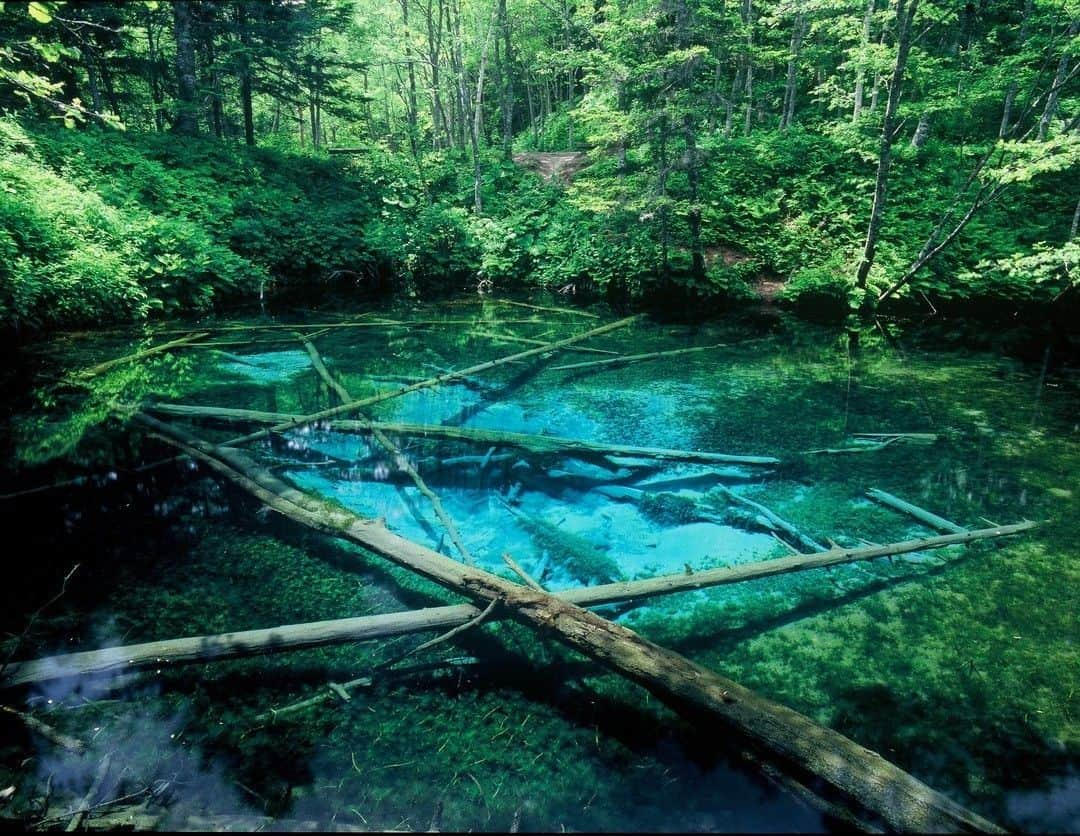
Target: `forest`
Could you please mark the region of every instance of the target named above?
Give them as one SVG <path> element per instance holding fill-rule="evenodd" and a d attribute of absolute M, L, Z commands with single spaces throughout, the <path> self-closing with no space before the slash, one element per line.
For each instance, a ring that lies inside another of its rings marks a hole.
<path fill-rule="evenodd" d="M 8 536 L 8 582 L 0 586 L 0 826 L 25 830 L 793 832 L 1074 832 L 1080 829 L 1080 560 L 1080 299 L 1080 0 L 0 0 L 0 345 L 0 525 Z"/>
<path fill-rule="evenodd" d="M 1 11 L 0 96 L 5 193 L 1 231 L 0 309 L 7 333 L 209 309 L 290 287 L 334 284 L 367 294 L 391 290 L 424 296 L 480 288 L 537 287 L 622 301 L 650 300 L 715 310 L 766 293 L 834 316 L 857 310 L 1074 310 L 1080 197 L 1077 187 L 1078 10 L 1060 2 L 810 2 L 615 2 L 423 0 L 376 2 L 206 2 L 189 3 L 5 3 Z"/>

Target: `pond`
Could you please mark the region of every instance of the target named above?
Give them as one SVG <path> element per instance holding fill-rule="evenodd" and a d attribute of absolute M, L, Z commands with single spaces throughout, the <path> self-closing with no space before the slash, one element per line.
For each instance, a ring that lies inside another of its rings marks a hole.
<path fill-rule="evenodd" d="M 597 612 L 861 743 L 959 802 L 1007 827 L 1033 831 L 1080 829 L 1078 683 L 1080 382 L 1075 369 L 1038 350 L 1018 353 L 962 330 L 878 322 L 853 353 L 844 331 L 769 310 L 692 323 L 639 319 L 559 351 L 541 352 L 432 387 L 414 384 L 589 331 L 621 318 L 604 307 L 572 308 L 558 298 L 465 298 L 443 302 L 280 312 L 199 324 L 62 335 L 22 350 L 5 379 L 7 442 L 1 488 L 10 578 L 3 591 L 4 663 L 83 650 L 440 606 L 463 600 L 379 557 L 281 519 L 124 417 L 138 404 L 202 406 L 200 417 L 157 414 L 210 441 L 221 442 L 277 420 L 221 410 L 309 416 L 349 398 L 373 400 L 360 416 L 384 426 L 383 437 L 329 421 L 277 433 L 245 448 L 277 475 L 433 550 L 519 582 L 503 555 L 551 591 L 768 561 L 837 544 L 848 549 L 939 535 L 927 523 L 867 496 L 875 488 L 972 530 L 1031 519 L 1040 525 L 1020 535 L 603 606 Z M 440 631 L 210 662 L 50 679 L 5 692 L 2 741 L 3 817 L 66 824 L 79 799 L 88 798 L 85 825 L 477 830 L 826 830 L 836 823 L 746 762 L 737 748 L 699 732 L 642 689 L 518 623 L 494 620 L 405 657 Z M 195 332 L 206 334 L 189 344 L 73 379 L 65 370 L 85 368 Z M 730 454 L 730 462 L 657 457 L 634 447 Z M 335 383 L 328 386 L 298 335 L 305 335 Z M 567 450 L 550 437 L 590 442 L 599 450 Z M 57 733 L 85 743 L 81 754 L 57 745 Z"/>

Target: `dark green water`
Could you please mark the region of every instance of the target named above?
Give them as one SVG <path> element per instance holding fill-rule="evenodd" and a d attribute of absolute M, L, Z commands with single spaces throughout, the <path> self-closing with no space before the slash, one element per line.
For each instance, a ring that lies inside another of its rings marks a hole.
<path fill-rule="evenodd" d="M 493 369 L 469 386 L 449 385 L 383 401 L 366 414 L 382 420 L 540 433 L 615 443 L 774 456 L 783 464 L 773 469 L 618 461 L 611 466 L 401 435 L 393 438 L 439 495 L 478 565 L 511 578 L 503 551 L 554 589 L 768 559 L 788 553 L 774 537 L 711 490 L 719 484 L 769 507 L 820 543 L 888 542 L 936 533 L 865 498 L 866 489 L 878 487 L 970 528 L 1029 519 L 1045 521 L 1036 531 L 1007 541 L 797 574 L 653 600 L 648 606 L 606 611 L 640 633 L 852 737 L 965 804 L 1009 827 L 1035 831 L 1080 829 L 1077 623 L 1078 387 L 1076 371 L 1042 355 L 962 342 L 942 330 L 872 329 L 853 358 L 843 332 L 771 314 L 704 324 L 642 322 L 588 342 L 600 350 L 634 353 L 723 344 L 709 350 L 625 365 L 561 371 L 553 367 L 605 357 L 570 351 Z M 829 823 L 737 762 L 723 744 L 688 727 L 643 692 L 519 626 L 498 622 L 412 657 L 352 696 L 268 721 L 262 715 L 366 674 L 432 634 L 113 677 L 57 680 L 3 699 L 89 744 L 87 755 L 70 755 L 9 718 L 3 719 L 0 784 L 17 787 L 2 816 L 28 815 L 52 775 L 51 817 L 87 792 L 104 753 L 113 755 L 99 801 L 150 789 L 167 825 L 191 823 L 190 816 L 238 814 L 374 828 L 524 830 L 820 830 Z M 307 414 L 335 403 L 291 329 L 215 332 L 216 350 L 189 348 L 111 370 L 80 390 L 55 384 L 62 363 L 85 367 L 176 335 L 70 335 L 24 352 L 8 379 L 5 493 L 74 478 L 68 487 L 2 500 L 10 576 L 3 590 L 4 658 L 19 659 L 112 645 L 409 609 L 457 600 L 381 560 L 285 523 L 189 463 L 137 470 L 170 450 L 114 416 L 117 405 L 161 401 Z M 329 328 L 313 339 L 336 377 L 355 398 L 529 348 L 491 334 L 552 341 L 613 320 L 473 300 L 377 311 L 402 325 Z M 430 506 L 387 453 L 367 438 L 315 428 L 253 447 L 263 461 L 304 489 L 325 494 L 427 546 L 457 555 Z M 713 518 L 687 518 L 684 504 L 622 502 L 596 488 L 613 483 L 705 503 Z M 307 332 L 353 320 L 360 310 L 232 320 L 235 325 L 290 323 Z M 935 433 L 855 454 L 806 453 L 861 446 L 854 433 Z M 242 430 L 201 422 L 194 431 L 218 441 Z M 64 594 L 26 625 L 77 563 Z"/>

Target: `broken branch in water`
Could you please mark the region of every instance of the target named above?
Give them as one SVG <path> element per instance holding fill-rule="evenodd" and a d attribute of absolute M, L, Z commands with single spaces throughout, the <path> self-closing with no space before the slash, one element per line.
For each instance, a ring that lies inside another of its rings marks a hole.
<path fill-rule="evenodd" d="M 726 346 L 725 343 L 711 345 L 653 352 L 634 355 L 624 355 L 608 359 L 571 364 L 552 367 L 552 371 L 562 370 L 566 371 L 613 365 L 620 365 L 626 363 L 650 360 L 665 357 L 705 351 Z"/>
<path fill-rule="evenodd" d="M 365 407 L 423 389 L 438 386 L 459 377 L 470 375 L 569 346 L 593 337 L 625 327 L 640 319 L 640 315 L 634 315 L 577 335 L 542 346 L 474 365 L 462 370 L 441 375 L 399 389 L 377 394 L 357 401 L 353 401 L 296 419 L 281 423 L 225 442 L 225 446 L 233 446 L 263 439 L 273 434 L 359 411 Z"/>
<path fill-rule="evenodd" d="M 107 361 L 75 373 L 75 379 L 85 379 L 99 375 L 118 365 L 142 359 L 180 347 L 189 345 L 200 339 L 208 336 L 208 332 L 198 332 L 179 339 L 145 349 L 136 353 Z"/>
<path fill-rule="evenodd" d="M 662 448 L 621 445 L 544 435 L 535 435 L 494 430 L 423 424 L 351 421 L 347 419 L 337 419 L 325 422 L 327 429 L 346 432 L 352 431 L 369 432 L 376 428 L 385 432 L 514 447 L 537 453 L 611 455 L 700 463 L 729 463 L 756 466 L 774 466 L 781 463 L 779 458 Z M 158 414 L 191 418 L 202 418 L 247 424 L 271 424 L 287 427 L 287 422 L 295 421 L 297 426 L 314 422 L 298 416 L 269 412 L 191 405 L 158 403 L 145 405 L 144 410 Z"/>
<path fill-rule="evenodd" d="M 931 528 L 941 531 L 953 533 L 964 533 L 967 529 L 928 511 L 903 500 L 893 495 L 875 488 L 867 490 L 867 496 L 887 506 L 913 517 Z"/>
<path fill-rule="evenodd" d="M 803 533 L 791 523 L 785 520 L 765 506 L 738 494 L 725 486 L 717 485 L 712 490 L 731 501 L 744 505 L 753 509 L 765 519 L 772 526 L 786 534 L 812 552 L 823 552 L 828 551 L 825 547 Z"/>
<path fill-rule="evenodd" d="M 58 731 L 53 727 L 31 715 L 13 708 L 6 705 L 0 705 L 0 710 L 18 718 L 27 728 L 67 751 L 77 754 L 81 754 L 86 751 L 86 744 L 76 738 Z"/>

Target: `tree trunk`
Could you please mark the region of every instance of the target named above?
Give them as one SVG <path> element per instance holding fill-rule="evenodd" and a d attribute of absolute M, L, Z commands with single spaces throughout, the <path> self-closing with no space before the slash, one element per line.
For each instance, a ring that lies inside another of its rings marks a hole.
<path fill-rule="evenodd" d="M 1003 105 L 1002 118 L 999 128 L 998 139 L 1005 139 L 1014 129 L 1011 123 L 1012 109 L 1018 89 L 1018 83 L 1014 80 L 1008 85 Z M 1018 52 L 1022 50 L 1027 40 L 1029 23 L 1033 10 L 1033 0 L 1025 0 L 1021 24 L 1018 36 Z"/>
<path fill-rule="evenodd" d="M 911 0 L 910 5 L 905 8 L 907 0 L 897 0 L 896 20 L 897 42 L 897 54 L 892 74 L 880 141 L 878 165 L 870 219 L 862 257 L 856 276 L 856 287 L 860 290 L 865 290 L 869 273 L 873 264 L 885 210 L 892 147 L 896 128 L 896 114 L 903 84 L 906 65 L 911 44 L 912 23 L 920 0 Z"/>
<path fill-rule="evenodd" d="M 512 156 L 513 132 L 514 93 L 513 78 L 513 57 L 511 31 L 506 5 L 506 0 L 499 0 L 499 16 L 503 38 L 501 108 L 502 122 L 502 146 L 505 159 L 510 160 Z"/>
<path fill-rule="evenodd" d="M 920 149 L 925 145 L 930 133 L 930 124 L 931 116 L 929 110 L 923 110 L 911 138 L 911 146 L 916 149 Z"/>
<path fill-rule="evenodd" d="M 468 603 L 394 613 L 287 625 L 222 634 L 174 639 L 99 649 L 9 663 L 0 669 L 0 687 L 11 687 L 70 677 L 129 671 L 146 666 L 180 665 L 343 643 L 361 642 L 421 632 L 450 629 L 467 623 L 480 615 L 480 610 Z M 945 536 L 849 550 L 831 550 L 812 555 L 800 555 L 701 571 L 688 575 L 684 572 L 642 580 L 618 582 L 556 592 L 555 597 L 581 607 L 592 607 L 628 601 L 643 601 L 680 592 L 711 588 L 781 575 L 853 563 L 1017 534 L 1035 527 L 1033 522 L 967 532 L 959 537 Z M 493 613 L 496 619 L 509 613 Z"/>
<path fill-rule="evenodd" d="M 807 26 L 807 20 L 804 14 L 800 13 L 796 15 L 789 49 L 790 55 L 787 67 L 787 73 L 783 111 L 781 121 L 781 130 L 787 130 L 792 124 L 797 93 L 797 80 L 798 60 L 802 42 Z"/>
<path fill-rule="evenodd" d="M 704 464 L 732 464 L 768 467 L 779 465 L 782 461 L 772 456 L 754 456 L 702 451 L 672 449 L 587 441 L 550 435 L 536 435 L 478 428 L 392 422 L 377 422 L 370 426 L 386 433 L 469 442 L 490 446 L 508 446 L 540 454 L 603 456 L 622 456 Z M 146 410 L 155 414 L 189 418 L 205 418 L 228 423 L 286 425 L 301 421 L 303 417 L 274 412 L 181 404 L 154 404 L 146 406 Z M 340 432 L 370 432 L 366 422 L 334 420 L 327 423 L 329 430 Z"/>
<path fill-rule="evenodd" d="M 195 48 L 192 34 L 192 16 L 190 0 L 176 0 L 172 5 L 176 51 L 175 63 L 178 86 L 177 110 L 173 130 L 180 134 L 193 136 L 198 134 L 197 109 Z"/>
<path fill-rule="evenodd" d="M 1067 45 L 1060 59 L 1056 71 L 1053 85 L 1048 95 L 1038 127 L 1038 141 L 1045 141 L 1050 124 L 1057 112 L 1061 90 L 1069 73 L 1069 65 L 1072 57 Z M 1071 20 L 1065 44 L 1070 44 L 1080 32 L 1080 16 Z"/>
<path fill-rule="evenodd" d="M 238 67 L 240 86 L 240 94 L 246 145 L 253 147 L 255 143 L 253 116 L 252 89 L 249 51 L 250 47 L 250 35 L 248 31 L 246 12 L 246 3 L 242 1 L 236 4 L 236 19 L 241 47 L 238 62 Z"/>
<path fill-rule="evenodd" d="M 753 32 L 754 26 L 752 0 L 745 0 L 743 8 L 743 21 L 747 29 L 745 76 L 745 102 L 744 135 L 749 135 L 752 126 L 753 106 Z"/>
<path fill-rule="evenodd" d="M 866 73 L 865 64 L 865 55 L 860 55 L 856 77 L 854 95 L 854 105 L 852 119 L 853 123 L 859 120 L 863 105 L 865 77 Z M 865 53 L 870 44 L 872 24 L 877 0 L 868 0 L 863 22 L 861 49 Z"/>

